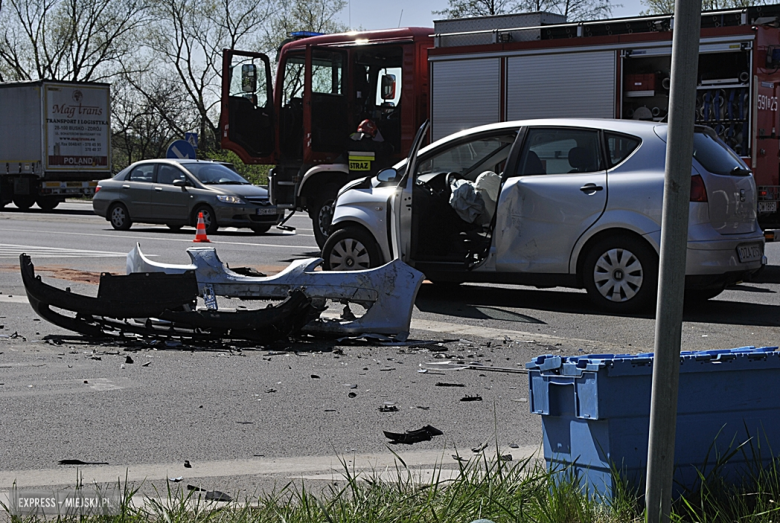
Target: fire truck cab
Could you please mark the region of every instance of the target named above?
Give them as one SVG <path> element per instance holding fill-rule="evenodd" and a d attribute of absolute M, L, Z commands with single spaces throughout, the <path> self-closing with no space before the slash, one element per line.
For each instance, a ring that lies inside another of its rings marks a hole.
<path fill-rule="evenodd" d="M 404 28 L 390 30 L 309 36 L 286 43 L 280 50 L 276 75 L 272 77 L 270 59 L 264 54 L 225 49 L 223 56 L 223 89 L 221 122 L 222 146 L 237 153 L 244 162 L 274 165 L 269 177 L 271 200 L 278 206 L 292 211 L 305 210 L 311 216 L 318 245 L 323 245 L 328 233 L 333 203 L 339 188 L 352 179 L 374 173 L 379 166 L 365 150 L 350 161 L 350 136 L 365 118 L 375 123 L 389 153 L 386 162 L 392 163 L 405 157 L 413 139 L 419 122 L 428 116 L 428 87 L 427 51 L 432 45 L 431 28 Z"/>

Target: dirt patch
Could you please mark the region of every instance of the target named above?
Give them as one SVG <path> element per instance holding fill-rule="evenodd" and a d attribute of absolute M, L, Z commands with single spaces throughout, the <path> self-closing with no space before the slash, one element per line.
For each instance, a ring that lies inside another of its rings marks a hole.
<path fill-rule="evenodd" d="M 56 279 L 82 283 L 87 283 L 97 285 L 100 283 L 100 272 L 91 272 L 59 267 L 45 266 L 35 266 L 36 274 L 46 273 L 46 275 Z"/>
<path fill-rule="evenodd" d="M 98 285 L 100 282 L 100 274 L 106 271 L 96 272 L 84 271 L 54 266 L 40 266 L 36 265 L 35 270 L 36 274 L 43 274 L 47 277 L 68 281 Z M 277 274 L 287 267 L 282 265 L 260 265 L 253 268 L 269 276 Z M 19 266 L 0 266 L 0 271 L 5 272 L 19 272 Z M 117 275 L 123 275 L 125 271 L 111 273 Z"/>

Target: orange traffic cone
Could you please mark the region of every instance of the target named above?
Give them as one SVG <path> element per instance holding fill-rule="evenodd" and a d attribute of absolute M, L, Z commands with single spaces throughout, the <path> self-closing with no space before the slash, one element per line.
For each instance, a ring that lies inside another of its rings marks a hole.
<path fill-rule="evenodd" d="M 196 238 L 192 241 L 197 243 L 204 242 L 211 242 L 207 237 L 205 224 L 202 212 L 199 212 L 198 220 L 196 228 Z"/>

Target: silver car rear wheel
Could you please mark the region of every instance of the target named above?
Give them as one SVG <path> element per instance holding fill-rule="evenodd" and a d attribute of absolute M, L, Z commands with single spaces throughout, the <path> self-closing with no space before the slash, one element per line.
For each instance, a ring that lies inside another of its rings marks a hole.
<path fill-rule="evenodd" d="M 610 301 L 623 302 L 633 299 L 642 288 L 644 277 L 642 264 L 632 252 L 626 249 L 615 248 L 609 250 L 601 255 L 595 264 L 593 277 L 596 287 L 603 297 Z"/>
<path fill-rule="evenodd" d="M 633 312 L 647 308 L 652 302 L 657 289 L 658 266 L 657 257 L 651 247 L 641 240 L 627 236 L 616 236 L 600 241 L 590 249 L 583 266 L 583 280 L 591 300 L 602 308 L 615 312 Z"/>

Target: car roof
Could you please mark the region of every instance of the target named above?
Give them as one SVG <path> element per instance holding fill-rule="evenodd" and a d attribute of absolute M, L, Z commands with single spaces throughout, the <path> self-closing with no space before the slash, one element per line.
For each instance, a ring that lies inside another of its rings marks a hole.
<path fill-rule="evenodd" d="M 573 127 L 588 127 L 632 134 L 645 135 L 653 133 L 656 127 L 667 127 L 666 123 L 636 120 L 595 118 L 548 118 L 542 119 L 515 120 L 488 124 L 466 129 L 442 138 L 436 142 L 453 140 L 466 136 L 479 133 L 530 126 Z"/>
<path fill-rule="evenodd" d="M 189 159 L 169 158 L 156 158 L 154 159 L 148 159 L 136 161 L 131 165 L 135 165 L 149 163 L 158 163 L 162 162 L 167 163 L 176 163 L 184 165 L 193 164 L 212 164 L 223 165 L 227 166 L 232 165 L 228 162 L 224 162 L 216 160 Z"/>

